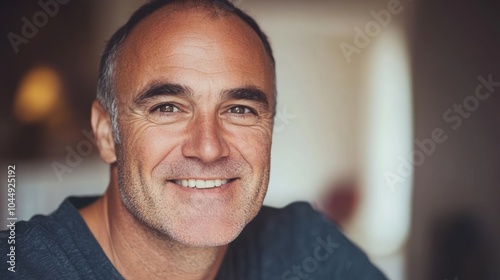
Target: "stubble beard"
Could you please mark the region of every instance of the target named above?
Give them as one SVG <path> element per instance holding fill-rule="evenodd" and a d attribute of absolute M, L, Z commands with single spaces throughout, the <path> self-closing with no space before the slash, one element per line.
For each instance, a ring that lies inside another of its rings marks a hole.
<path fill-rule="evenodd" d="M 231 228 L 231 233 L 223 232 L 209 240 L 195 240 L 188 238 L 188 234 L 180 234 L 184 231 L 174 226 L 184 224 L 175 213 L 176 209 L 169 209 L 168 200 L 157 191 L 164 187 L 145 182 L 143 177 L 139 173 L 129 169 L 123 164 L 128 159 L 118 153 L 117 165 L 118 171 L 118 185 L 121 201 L 131 215 L 157 237 L 171 243 L 179 243 L 191 247 L 210 247 L 226 245 L 235 239 L 243 229 L 256 215 L 260 209 L 267 190 L 269 179 L 269 164 L 263 171 L 263 176 L 252 183 L 252 169 L 247 162 L 243 164 L 239 161 L 232 161 L 218 165 L 216 172 L 221 173 L 228 172 L 228 166 L 232 167 L 232 173 L 243 174 L 241 181 L 240 187 L 243 191 L 239 197 L 240 203 L 235 204 L 236 208 L 224 213 L 222 219 L 227 228 Z M 189 164 L 178 162 L 179 163 L 161 164 L 152 173 L 172 174 L 171 178 L 181 178 L 190 172 Z"/>

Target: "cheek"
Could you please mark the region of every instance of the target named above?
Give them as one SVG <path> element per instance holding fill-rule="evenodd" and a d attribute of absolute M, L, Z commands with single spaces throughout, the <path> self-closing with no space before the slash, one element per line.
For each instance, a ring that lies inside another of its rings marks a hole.
<path fill-rule="evenodd" d="M 271 130 L 260 127 L 255 128 L 241 127 L 228 130 L 228 138 L 231 144 L 251 166 L 254 171 L 257 171 L 262 169 L 266 169 L 269 164 L 270 151 L 271 147 Z"/>
<path fill-rule="evenodd" d="M 139 162 L 141 167 L 150 170 L 160 163 L 175 147 L 179 146 L 180 140 L 181 142 L 180 133 L 171 127 L 161 126 L 153 124 L 148 124 L 141 126 L 130 126 L 124 134 L 124 135 L 128 135 L 127 138 L 122 138 L 123 142 L 124 148 L 128 152 L 129 160 L 132 162 Z"/>

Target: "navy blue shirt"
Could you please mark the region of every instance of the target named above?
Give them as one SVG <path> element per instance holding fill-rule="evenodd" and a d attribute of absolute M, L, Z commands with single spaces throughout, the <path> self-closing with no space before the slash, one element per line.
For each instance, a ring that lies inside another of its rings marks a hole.
<path fill-rule="evenodd" d="M 332 222 L 311 208 L 309 204 L 301 202 L 291 204 L 282 209 L 263 207 L 255 219 L 250 222 L 236 239 L 231 243 L 217 276 L 217 280 L 246 280 L 271 279 L 275 280 L 330 279 L 377 280 L 386 278 L 377 268 L 372 265 L 364 253 L 347 239 Z M 48 216 L 37 215 L 27 222 L 19 222 L 15 224 L 15 245 L 8 244 L 10 230 L 0 232 L 0 279 L 124 279 L 113 266 L 88 228 L 77 210 L 98 198 L 92 198 L 67 198 L 56 211 Z M 15 247 L 15 272 L 9 271 L 11 255 L 11 245 Z"/>

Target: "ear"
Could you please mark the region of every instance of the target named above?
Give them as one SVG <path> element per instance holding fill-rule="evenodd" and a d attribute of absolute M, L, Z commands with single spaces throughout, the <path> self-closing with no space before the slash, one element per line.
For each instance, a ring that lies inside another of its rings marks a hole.
<path fill-rule="evenodd" d="M 106 163 L 111 164 L 116 162 L 116 158 L 115 145 L 113 135 L 111 120 L 109 113 L 105 110 L 97 100 L 95 100 L 92 105 L 91 112 L 91 123 L 93 131 L 100 154 L 101 157 Z"/>

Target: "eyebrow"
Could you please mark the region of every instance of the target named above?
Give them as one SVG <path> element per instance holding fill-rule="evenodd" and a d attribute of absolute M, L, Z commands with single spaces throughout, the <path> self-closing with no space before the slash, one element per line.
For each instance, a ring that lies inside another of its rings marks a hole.
<path fill-rule="evenodd" d="M 148 86 L 142 91 L 138 95 L 134 100 L 134 104 L 135 103 L 140 105 L 149 99 L 159 96 L 182 96 L 193 97 L 193 93 L 191 89 L 187 87 L 177 84 L 167 83 L 153 83 Z"/>
<path fill-rule="evenodd" d="M 193 98 L 194 94 L 190 87 L 171 83 L 153 83 L 148 86 L 134 99 L 134 103 L 140 105 L 148 100 L 158 96 L 185 96 Z M 269 101 L 265 93 L 261 90 L 255 87 L 250 86 L 248 87 L 243 87 L 225 90 L 222 92 L 221 96 L 223 100 L 246 100 L 258 102 L 264 106 L 266 110 L 269 109 Z"/>
<path fill-rule="evenodd" d="M 232 100 L 230 99 L 240 100 L 244 100 L 255 101 L 262 104 L 266 110 L 269 109 L 269 101 L 265 93 L 261 90 L 257 88 L 253 87 L 241 87 L 243 88 L 238 88 L 226 90 L 222 92 L 222 98 L 226 100 Z"/>

